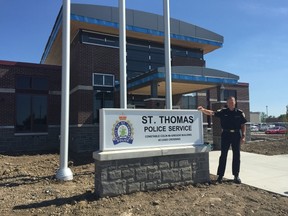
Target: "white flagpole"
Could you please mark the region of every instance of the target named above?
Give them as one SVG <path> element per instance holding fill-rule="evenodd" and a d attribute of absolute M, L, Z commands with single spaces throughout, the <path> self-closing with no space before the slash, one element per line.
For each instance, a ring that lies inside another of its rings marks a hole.
<path fill-rule="evenodd" d="M 126 72 L 127 74 L 126 67 L 126 1 L 124 0 L 120 0 L 118 1 L 119 13 L 119 43 L 120 69 L 120 108 L 125 109 L 127 109 L 127 85 Z"/>
<path fill-rule="evenodd" d="M 68 168 L 68 158 L 69 124 L 69 107 L 70 85 L 70 0 L 63 0 L 62 13 L 63 20 L 62 27 L 62 79 L 61 102 L 61 113 L 60 146 L 60 167 L 56 174 L 56 178 L 60 180 L 64 180 L 64 181 L 73 179 L 73 174 L 70 168 Z"/>
<path fill-rule="evenodd" d="M 169 0 L 163 0 L 164 10 L 164 18 L 165 38 L 165 61 L 166 81 L 166 109 L 172 109 L 172 88 L 171 79 L 172 81 L 171 74 L 171 57 L 170 38 L 170 9 Z"/>

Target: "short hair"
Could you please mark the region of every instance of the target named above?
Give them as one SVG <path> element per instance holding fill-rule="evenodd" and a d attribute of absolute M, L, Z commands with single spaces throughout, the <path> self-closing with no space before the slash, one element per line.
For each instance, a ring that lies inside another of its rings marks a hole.
<path fill-rule="evenodd" d="M 227 101 L 233 99 L 236 101 L 236 98 L 233 96 L 229 96 L 227 99 Z"/>

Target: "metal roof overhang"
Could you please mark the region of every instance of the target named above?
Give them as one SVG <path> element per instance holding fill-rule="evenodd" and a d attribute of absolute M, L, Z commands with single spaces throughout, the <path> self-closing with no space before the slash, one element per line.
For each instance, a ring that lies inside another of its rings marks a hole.
<path fill-rule="evenodd" d="M 222 84 L 229 85 L 234 85 L 238 83 L 239 77 L 233 74 L 222 71 L 212 69 L 208 68 L 188 66 L 177 66 L 172 68 L 172 95 L 182 94 L 189 93 L 206 89 L 212 88 L 218 86 Z M 130 94 L 147 95 L 151 95 L 151 86 L 153 82 L 157 82 L 157 92 L 158 96 L 165 96 L 165 73 L 164 68 L 158 68 L 156 71 L 148 72 L 144 74 L 133 79 L 129 80 L 127 86 L 129 95 Z"/>
<path fill-rule="evenodd" d="M 71 43 L 75 37 L 80 29 L 81 29 L 115 35 L 119 35 L 118 23 L 112 22 L 71 14 Z M 44 52 L 42 56 L 41 63 L 46 64 L 61 65 L 62 59 L 62 16 L 60 12 L 58 17 L 46 46 Z M 222 47 L 222 43 L 217 41 L 210 40 L 175 34 L 171 34 L 171 45 L 176 45 L 191 48 L 197 48 L 202 49 L 204 54 L 211 52 L 216 49 Z M 129 37 L 163 43 L 163 32 L 134 26 L 129 26 L 128 24 L 126 36 Z"/>

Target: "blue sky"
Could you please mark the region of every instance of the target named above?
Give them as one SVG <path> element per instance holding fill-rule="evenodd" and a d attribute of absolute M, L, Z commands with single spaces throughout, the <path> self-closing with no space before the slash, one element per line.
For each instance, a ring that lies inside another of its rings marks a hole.
<path fill-rule="evenodd" d="M 264 112 L 268 111 L 268 115 L 278 116 L 285 113 L 288 102 L 287 86 L 288 74 L 288 0 L 282 0 L 203 0 L 170 0 L 170 11 L 171 17 L 194 24 L 212 31 L 224 36 L 224 42 L 223 47 L 205 56 L 207 67 L 226 71 L 240 76 L 240 82 L 250 83 L 250 110 L 254 112 Z M 0 60 L 39 63 L 60 8 L 62 4 L 61 0 L 46 1 L 38 0 L 1 0 L 0 17 L 1 32 L 0 37 Z M 163 14 L 163 0 L 126 0 L 127 8 L 135 9 L 158 14 Z M 72 0 L 71 3 L 81 3 L 117 6 L 119 0 Z"/>

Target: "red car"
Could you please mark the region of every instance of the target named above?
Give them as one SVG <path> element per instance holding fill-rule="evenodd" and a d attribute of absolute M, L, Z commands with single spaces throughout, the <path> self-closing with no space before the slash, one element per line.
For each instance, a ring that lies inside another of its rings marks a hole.
<path fill-rule="evenodd" d="M 270 128 L 265 131 L 265 134 L 283 134 L 287 133 L 287 129 L 285 127 L 277 126 L 276 127 Z"/>

